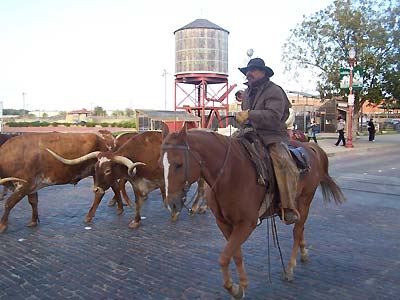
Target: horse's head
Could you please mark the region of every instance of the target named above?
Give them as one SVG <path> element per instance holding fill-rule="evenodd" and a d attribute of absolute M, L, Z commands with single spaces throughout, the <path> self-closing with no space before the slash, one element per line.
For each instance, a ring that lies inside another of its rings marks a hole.
<path fill-rule="evenodd" d="M 164 175 L 166 195 L 165 203 L 168 209 L 170 210 L 172 219 L 176 220 L 186 200 L 186 195 L 192 183 L 196 181 L 200 176 L 201 171 L 200 162 L 198 158 L 198 154 L 193 152 L 189 145 L 189 141 L 186 126 L 185 126 L 178 132 L 169 134 L 169 130 L 164 123 L 163 134 L 163 142 L 161 146 L 161 155 L 160 159 L 164 169 Z"/>

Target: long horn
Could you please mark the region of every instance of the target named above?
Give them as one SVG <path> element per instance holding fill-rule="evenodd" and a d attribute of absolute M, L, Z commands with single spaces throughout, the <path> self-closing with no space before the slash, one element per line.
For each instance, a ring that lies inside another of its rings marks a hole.
<path fill-rule="evenodd" d="M 128 173 L 130 176 L 134 176 L 136 172 L 136 166 L 141 165 L 145 165 L 145 163 L 140 162 L 136 162 L 134 163 L 129 159 L 123 156 L 115 156 L 111 158 L 112 161 L 118 163 L 125 165 L 128 169 Z"/>
<path fill-rule="evenodd" d="M 47 148 L 45 149 L 50 153 L 58 160 L 63 163 L 67 165 L 74 165 L 79 164 L 86 161 L 97 157 L 97 155 L 101 153 L 100 151 L 95 151 L 78 158 L 74 159 L 66 159 L 60 156 L 51 150 Z"/>
<path fill-rule="evenodd" d="M 6 178 L 0 179 L 0 185 L 1 185 L 7 182 L 12 181 L 17 181 L 24 182 L 26 183 L 27 181 L 23 179 L 12 177 L 8 177 Z"/>

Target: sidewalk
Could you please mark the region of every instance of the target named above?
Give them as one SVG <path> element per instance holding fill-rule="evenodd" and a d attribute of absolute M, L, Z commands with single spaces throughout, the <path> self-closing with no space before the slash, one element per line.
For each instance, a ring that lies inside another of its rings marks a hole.
<path fill-rule="evenodd" d="M 394 147 L 400 147 L 400 134 L 377 135 L 374 142 L 368 142 L 368 136 L 357 136 L 356 139 L 353 139 L 353 148 L 348 148 L 341 146 L 335 146 L 338 137 L 337 133 L 321 133 L 317 135 L 318 143 L 323 150 L 328 154 L 329 158 L 336 155 L 353 153 L 357 152 L 376 151 L 380 151 L 392 149 Z"/>

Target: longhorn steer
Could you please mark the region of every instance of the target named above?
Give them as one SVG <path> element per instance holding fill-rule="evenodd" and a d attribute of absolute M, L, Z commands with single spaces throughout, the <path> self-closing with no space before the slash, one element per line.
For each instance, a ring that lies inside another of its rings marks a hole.
<path fill-rule="evenodd" d="M 18 136 L 17 134 L 0 134 L 0 146 L 1 146 L 8 140 L 13 137 Z M 7 193 L 8 192 L 8 188 L 5 186 L 4 186 L 2 191 L 0 195 L 0 201 L 3 200 Z"/>
<path fill-rule="evenodd" d="M 68 158 L 86 155 L 95 151 L 105 151 L 114 149 L 115 145 L 115 141 L 110 132 L 102 130 L 98 134 L 92 133 L 60 133 L 56 132 L 50 133 L 28 133 L 11 139 L 0 148 L 0 177 L 17 177 L 25 180 L 25 182 L 5 183 L 13 192 L 6 201 L 3 215 L 0 221 L 0 232 L 4 232 L 7 228 L 8 224 L 8 217 L 11 210 L 24 196 L 28 195 L 28 200 L 32 207 L 32 217 L 28 227 L 36 226 L 38 222 L 38 195 L 37 191 L 44 187 L 48 186 L 66 184 L 77 184 L 81 179 L 94 175 L 94 165 L 96 161 L 95 157 L 87 159 L 84 163 L 72 166 L 68 166 L 59 162 L 45 150 L 48 148 L 53 150 Z M 118 203 L 118 213 L 122 213 L 123 208 L 118 185 L 114 184 L 111 187 L 116 195 Z"/>
<path fill-rule="evenodd" d="M 96 194 L 95 198 L 99 202 L 94 206 L 98 205 L 107 189 L 119 181 L 128 180 L 131 184 L 135 195 L 136 213 L 134 218 L 129 225 L 130 228 L 138 228 L 141 222 L 141 208 L 143 200 L 150 192 L 158 188 L 160 188 L 163 199 L 165 201 L 165 186 L 163 170 L 159 163 L 160 155 L 160 148 L 162 141 L 162 137 L 161 132 L 153 131 L 149 131 L 140 134 L 130 139 L 122 146 L 114 152 L 103 152 L 97 155 L 97 161 L 95 165 L 94 190 Z M 129 161 L 136 161 L 144 164 L 138 167 L 134 177 L 131 176 L 122 162 L 121 157 Z M 71 163 L 77 160 L 66 160 L 56 155 L 57 158 L 65 163 Z M 94 217 L 94 211 L 92 215 L 88 215 L 88 219 Z M 201 191 L 199 195 L 205 195 Z"/>

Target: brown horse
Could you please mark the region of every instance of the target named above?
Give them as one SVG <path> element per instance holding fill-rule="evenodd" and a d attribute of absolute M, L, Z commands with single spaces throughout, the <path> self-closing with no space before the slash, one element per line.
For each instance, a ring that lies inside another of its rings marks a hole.
<path fill-rule="evenodd" d="M 216 219 L 216 223 L 228 242 L 219 257 L 219 263 L 223 277 L 223 287 L 236 299 L 243 299 L 245 290 L 248 284 L 241 252 L 241 245 L 245 242 L 256 227 L 259 217 L 259 212 L 265 196 L 265 186 L 257 184 L 257 175 L 249 156 L 239 141 L 213 132 L 201 130 L 186 130 L 185 127 L 179 132 L 169 134 L 164 126 L 164 137 L 161 149 L 161 157 L 164 167 L 164 174 L 166 190 L 166 203 L 173 219 L 181 211 L 189 185 L 200 177 L 204 178 L 210 187 L 206 193 L 208 204 Z M 300 220 L 294 225 L 293 236 L 294 240 L 291 257 L 285 273 L 287 280 L 292 280 L 299 245 L 303 262 L 308 258 L 304 236 L 304 227 L 309 211 L 310 205 L 319 184 L 321 186 L 324 200 L 331 201 L 332 195 L 336 203 L 344 202 L 344 197 L 340 189 L 328 174 L 328 159 L 326 153 L 316 144 L 292 142 L 297 145 L 305 148 L 310 158 L 310 170 L 301 176 L 297 188 L 297 208 L 301 215 Z M 229 267 L 231 258 L 233 258 L 240 281 L 240 285 L 233 283 Z M 273 210 L 271 205 L 267 213 L 272 216 L 280 210 L 277 204 Z"/>

